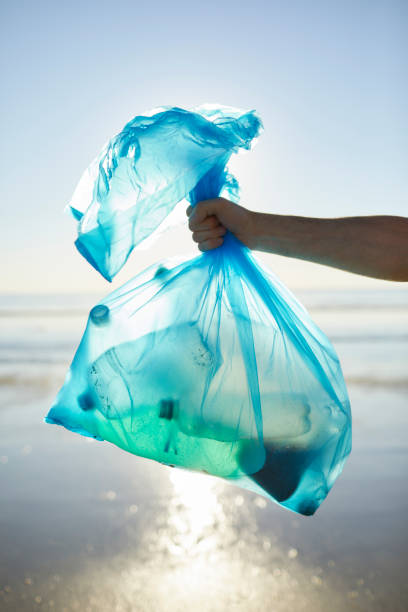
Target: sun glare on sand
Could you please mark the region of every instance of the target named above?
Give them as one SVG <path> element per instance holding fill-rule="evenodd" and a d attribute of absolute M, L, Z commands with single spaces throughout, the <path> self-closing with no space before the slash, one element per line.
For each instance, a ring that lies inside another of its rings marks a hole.
<path fill-rule="evenodd" d="M 180 548 L 180 553 L 185 549 L 189 549 L 193 545 L 197 545 L 201 542 L 204 535 L 223 519 L 223 512 L 215 492 L 216 480 L 208 476 L 189 472 L 175 468 L 170 475 L 170 480 L 174 488 L 174 496 L 172 502 L 173 510 L 169 516 L 169 522 L 178 534 L 178 544 Z"/>

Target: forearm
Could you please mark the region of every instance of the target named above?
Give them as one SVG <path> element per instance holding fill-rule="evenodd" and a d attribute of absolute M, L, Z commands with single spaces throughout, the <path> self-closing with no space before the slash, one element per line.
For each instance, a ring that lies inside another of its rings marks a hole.
<path fill-rule="evenodd" d="M 384 216 L 355 217 L 332 219 L 324 219 L 257 213 L 252 213 L 252 226 L 251 235 L 247 241 L 249 247 L 257 250 L 310 261 L 371 277 L 397 281 L 408 281 L 408 219 L 402 217 Z"/>

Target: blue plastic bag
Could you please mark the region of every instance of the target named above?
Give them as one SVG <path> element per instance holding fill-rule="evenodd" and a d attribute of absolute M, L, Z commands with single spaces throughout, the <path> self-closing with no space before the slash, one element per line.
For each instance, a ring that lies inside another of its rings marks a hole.
<path fill-rule="evenodd" d="M 229 233 L 221 247 L 176 265 L 169 262 L 156 264 L 105 298 L 91 310 L 85 332 L 66 380 L 46 420 L 82 434 L 109 441 L 130 452 L 171 465 L 210 473 L 261 493 L 301 514 L 312 514 L 325 497 L 338 476 L 351 449 L 351 419 L 349 401 L 338 358 L 332 346 L 291 293 L 272 274 L 262 269 L 248 249 Z M 79 193 L 88 193 L 89 201 L 81 201 L 85 214 L 74 213 L 81 219 L 77 247 L 107 279 L 122 267 L 134 245 L 153 231 L 179 200 L 186 198 L 191 203 L 223 193 L 236 202 L 239 186 L 225 168 L 230 155 L 241 147 L 248 148 L 262 127 L 255 113 L 222 107 L 201 107 L 193 113 L 179 109 L 162 110 L 150 117 L 136 117 L 106 147 L 86 175 L 93 189 L 77 190 L 72 207 L 77 211 Z"/>
<path fill-rule="evenodd" d="M 76 245 L 81 253 L 109 282 L 123 266 L 134 247 L 151 234 L 179 202 L 189 194 L 208 171 L 214 175 L 221 173 L 232 153 L 241 148 L 248 149 L 261 127 L 260 121 L 253 112 L 243 113 L 237 109 L 204 105 L 191 112 L 178 108 L 163 109 L 150 116 L 137 116 L 128 123 L 119 134 L 109 141 L 84 173 L 71 200 L 70 209 L 75 219 L 79 221 Z M 229 194 L 238 188 L 231 176 L 232 185 L 227 182 Z"/>

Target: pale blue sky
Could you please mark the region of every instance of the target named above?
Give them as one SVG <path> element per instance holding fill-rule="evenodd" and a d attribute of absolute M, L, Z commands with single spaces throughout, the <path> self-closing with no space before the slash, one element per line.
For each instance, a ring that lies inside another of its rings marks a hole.
<path fill-rule="evenodd" d="M 1 292 L 95 290 L 102 294 L 111 288 L 74 250 L 75 223 L 61 213 L 83 171 L 108 137 L 118 131 L 132 116 L 159 105 L 172 104 L 187 108 L 208 101 L 258 110 L 266 129 L 254 151 L 233 163 L 243 186 L 243 205 L 266 211 L 315 216 L 340 216 L 360 214 L 408 214 L 407 130 L 408 126 L 407 94 L 408 54 L 407 46 L 408 4 L 405 0 L 371 0 L 259 2 L 211 1 L 200 3 L 183 1 L 129 2 L 84 1 L 56 2 L 16 0 L 1 9 L 2 84 L 1 109 L 2 128 L 1 227 Z M 367 284 L 365 279 L 313 265 L 269 256 L 268 263 L 291 286 Z M 163 238 L 148 251 L 134 252 L 114 284 L 121 283 L 144 266 L 164 257 L 193 249 L 187 231 L 181 228 Z"/>

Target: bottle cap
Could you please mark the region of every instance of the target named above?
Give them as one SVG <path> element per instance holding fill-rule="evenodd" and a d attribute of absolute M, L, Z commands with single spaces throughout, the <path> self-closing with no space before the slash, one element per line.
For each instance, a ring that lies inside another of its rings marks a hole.
<path fill-rule="evenodd" d="M 108 323 L 109 319 L 109 309 L 105 304 L 101 304 L 92 308 L 90 312 L 90 317 L 93 323 L 97 325 L 104 325 Z"/>
<path fill-rule="evenodd" d="M 169 271 L 165 266 L 160 265 L 157 269 L 155 273 L 154 278 L 160 278 L 166 275 Z"/>
<path fill-rule="evenodd" d="M 95 408 L 95 403 L 94 399 L 90 393 L 89 392 L 85 392 L 78 397 L 78 403 L 82 410 L 86 411 L 91 410 Z"/>

